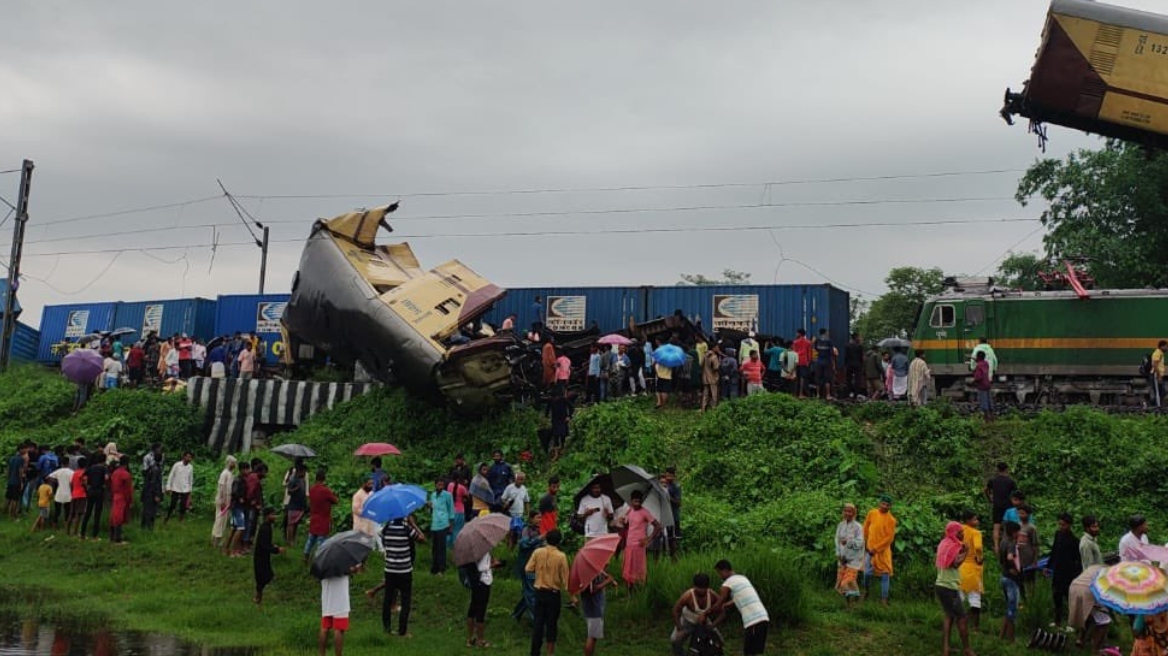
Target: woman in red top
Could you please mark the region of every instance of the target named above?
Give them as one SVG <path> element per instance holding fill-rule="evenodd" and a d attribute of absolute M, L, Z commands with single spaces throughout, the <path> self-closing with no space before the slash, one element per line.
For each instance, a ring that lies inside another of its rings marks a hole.
<path fill-rule="evenodd" d="M 132 476 L 128 470 L 129 464 L 129 457 L 123 456 L 110 478 L 110 484 L 112 500 L 110 519 L 110 527 L 111 543 L 123 543 L 122 527 L 128 522 L 133 494 L 133 487 Z"/>
<path fill-rule="evenodd" d="M 328 537 L 331 529 L 331 518 L 332 506 L 336 505 L 339 501 L 338 497 L 325 485 L 325 472 L 321 470 L 315 474 L 315 484 L 309 489 L 309 513 L 310 517 L 308 530 L 309 534 L 304 550 L 304 559 L 307 564 L 316 547 Z"/>
<path fill-rule="evenodd" d="M 72 476 L 71 482 L 72 500 L 70 507 L 70 516 L 67 522 L 67 535 L 73 535 L 77 533 L 85 509 L 87 496 L 86 489 L 83 479 L 85 470 L 88 465 L 87 458 L 81 457 L 78 461 L 78 465 Z"/>

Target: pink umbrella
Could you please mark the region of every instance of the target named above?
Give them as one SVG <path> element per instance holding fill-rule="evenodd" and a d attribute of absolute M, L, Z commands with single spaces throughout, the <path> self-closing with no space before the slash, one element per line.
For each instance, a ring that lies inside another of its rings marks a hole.
<path fill-rule="evenodd" d="M 600 338 L 598 341 L 599 344 L 622 346 L 620 345 L 629 346 L 632 342 L 630 339 L 619 334 L 614 333 Z"/>
<path fill-rule="evenodd" d="M 400 450 L 392 444 L 386 443 L 367 443 L 358 448 L 353 454 L 357 456 L 373 456 L 396 455 L 401 455 Z"/>
<path fill-rule="evenodd" d="M 589 539 L 577 553 L 572 563 L 569 579 L 569 591 L 575 595 L 588 586 L 599 573 L 604 571 L 619 545 L 621 538 L 619 534 L 606 534 Z"/>

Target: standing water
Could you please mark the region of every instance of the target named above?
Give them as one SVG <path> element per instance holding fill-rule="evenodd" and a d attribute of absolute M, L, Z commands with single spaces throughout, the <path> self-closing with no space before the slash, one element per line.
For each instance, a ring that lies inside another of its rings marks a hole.
<path fill-rule="evenodd" d="M 204 648 L 186 643 L 173 636 L 96 630 L 87 631 L 73 630 L 31 620 L 15 620 L 0 617 L 0 656 L 255 656 L 259 650 L 248 648 Z"/>

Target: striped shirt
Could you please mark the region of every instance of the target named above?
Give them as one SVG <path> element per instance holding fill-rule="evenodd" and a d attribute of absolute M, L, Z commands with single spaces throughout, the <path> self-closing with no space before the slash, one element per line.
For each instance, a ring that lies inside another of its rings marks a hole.
<path fill-rule="evenodd" d="M 382 544 L 384 548 L 384 573 L 389 574 L 412 574 L 415 553 L 414 542 L 418 536 L 413 527 L 404 523 L 390 522 L 385 525 L 381 532 Z"/>
<path fill-rule="evenodd" d="M 729 577 L 723 581 L 723 588 L 730 590 L 732 600 L 742 618 L 744 629 L 755 625 L 770 620 L 767 612 L 760 600 L 757 592 L 751 582 L 744 576 L 736 574 Z"/>

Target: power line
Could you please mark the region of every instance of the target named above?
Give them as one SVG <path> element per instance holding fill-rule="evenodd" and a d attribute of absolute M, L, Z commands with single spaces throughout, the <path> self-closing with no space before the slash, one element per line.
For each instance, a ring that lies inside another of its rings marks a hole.
<path fill-rule="evenodd" d="M 887 221 L 871 222 L 747 226 L 706 226 L 655 228 L 608 229 L 585 231 L 570 230 L 528 231 L 515 231 L 492 233 L 458 233 L 396 234 L 397 239 L 458 238 L 535 237 L 546 236 L 602 236 L 612 234 L 641 234 L 707 232 L 744 232 L 782 230 L 812 230 L 884 227 L 921 227 L 955 225 L 1032 222 L 1041 220 L 1034 218 L 986 218 L 980 219 L 947 219 L 920 221 L 892 222 Z M 40 257 L 58 255 L 98 254 L 137 251 L 150 251 L 219 247 L 254 246 L 253 242 L 196 243 L 173 245 L 145 246 L 36 253 L 28 253 L 25 257 Z M 276 243 L 304 243 L 304 238 L 291 238 L 272 241 Z"/>
<path fill-rule="evenodd" d="M 0 174 L 7 174 L 21 172 L 22 169 L 17 168 L 19 169 L 12 169 L 4 170 L 0 171 Z"/>
<path fill-rule="evenodd" d="M 1025 169 L 986 169 L 980 170 L 939 172 L 911 174 L 804 179 L 749 182 L 703 183 L 679 185 L 638 185 L 603 187 L 581 187 L 541 188 L 499 190 L 474 190 L 397 193 L 381 192 L 370 194 L 292 194 L 238 195 L 237 198 L 278 200 L 287 199 L 376 198 L 396 197 L 400 198 L 547 194 L 566 193 L 593 193 L 661 190 L 691 190 L 729 188 L 741 188 L 881 181 L 987 175 L 1025 172 Z"/>
<path fill-rule="evenodd" d="M 209 228 L 230 227 L 240 227 L 234 221 L 227 223 L 212 223 L 192 225 L 170 226 L 164 227 L 130 230 L 88 235 L 58 237 L 27 241 L 26 244 L 36 244 L 93 239 L 152 233 Z M 0 226 L 4 225 L 0 221 Z"/>
<path fill-rule="evenodd" d="M 395 217 L 394 222 L 406 220 L 436 220 L 502 218 L 533 218 L 563 216 L 592 216 L 597 215 L 665 212 L 720 211 L 765 209 L 776 208 L 866 206 L 890 204 L 945 204 L 975 202 L 991 202 L 1014 201 L 1012 197 L 958 197 L 952 198 L 908 199 L 867 199 L 840 201 L 800 201 L 781 203 L 766 203 L 686 206 L 635 208 L 608 208 L 588 210 L 563 210 L 507 213 L 475 213 Z M 280 220 L 269 220 L 270 223 L 284 223 L 303 222 L 303 219 L 284 219 Z"/>
<path fill-rule="evenodd" d="M 167 209 L 182 208 L 187 206 L 221 199 L 223 195 L 216 195 L 172 203 L 125 209 L 96 214 L 84 215 L 46 221 L 37 223 L 38 226 L 55 225 L 67 223 L 81 222 L 138 213 Z"/>

